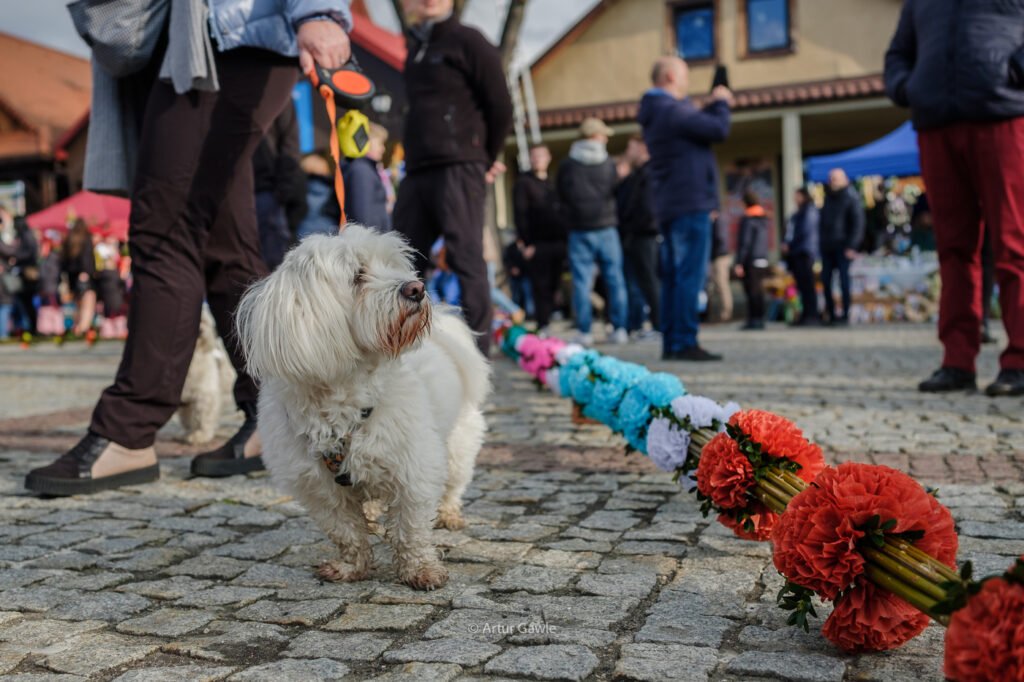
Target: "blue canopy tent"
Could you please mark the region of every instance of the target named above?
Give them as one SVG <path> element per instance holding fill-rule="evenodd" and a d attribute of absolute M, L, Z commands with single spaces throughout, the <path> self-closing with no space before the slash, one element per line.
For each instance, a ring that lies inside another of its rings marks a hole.
<path fill-rule="evenodd" d="M 839 153 L 809 157 L 805 163 L 806 176 L 809 181 L 823 183 L 827 181 L 829 171 L 834 168 L 842 168 L 851 179 L 867 175 L 897 176 L 920 175 L 920 164 L 916 133 L 908 121 L 895 130 L 879 139 L 862 146 Z"/>

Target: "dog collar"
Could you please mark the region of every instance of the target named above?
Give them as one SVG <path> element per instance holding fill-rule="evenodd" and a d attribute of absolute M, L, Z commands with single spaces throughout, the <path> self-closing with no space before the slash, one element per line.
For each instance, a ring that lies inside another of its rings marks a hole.
<path fill-rule="evenodd" d="M 340 447 L 329 452 L 321 452 L 321 456 L 324 463 L 328 470 L 334 475 L 334 479 L 336 483 L 342 486 L 352 486 L 351 475 L 347 472 L 342 472 L 341 468 L 349 449 L 352 435 L 354 429 L 342 437 L 339 443 Z M 373 407 L 361 409 L 360 417 L 363 422 L 372 415 Z"/>

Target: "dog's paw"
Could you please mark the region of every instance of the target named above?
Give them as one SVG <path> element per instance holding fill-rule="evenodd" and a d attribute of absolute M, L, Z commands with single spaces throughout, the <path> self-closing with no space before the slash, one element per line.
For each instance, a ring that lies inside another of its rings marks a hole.
<path fill-rule="evenodd" d="M 368 577 L 369 569 L 360 569 L 356 566 L 347 562 L 339 560 L 332 561 L 325 561 L 318 566 L 316 573 L 322 579 L 333 582 L 352 582 L 362 580 Z"/>
<path fill-rule="evenodd" d="M 400 571 L 400 577 L 403 582 L 414 589 L 428 591 L 444 587 L 447 583 L 449 578 L 447 570 L 439 563 L 422 565 L 405 570 Z"/>
<path fill-rule="evenodd" d="M 435 528 L 441 528 L 455 531 L 464 529 L 467 525 L 464 517 L 458 512 L 453 512 L 439 511 L 435 524 Z"/>

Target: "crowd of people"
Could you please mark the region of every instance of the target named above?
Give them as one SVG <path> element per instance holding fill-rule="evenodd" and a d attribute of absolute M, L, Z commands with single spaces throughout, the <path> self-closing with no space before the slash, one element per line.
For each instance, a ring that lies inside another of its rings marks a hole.
<path fill-rule="evenodd" d="M 103 338 L 122 338 L 127 334 L 126 303 L 130 283 L 130 262 L 123 243 L 82 219 L 73 220 L 65 233 L 50 230 L 41 233 L 29 227 L 23 217 L 14 217 L 7 209 L 0 207 L 0 340 L 37 336 L 84 336 L 92 331 Z"/>

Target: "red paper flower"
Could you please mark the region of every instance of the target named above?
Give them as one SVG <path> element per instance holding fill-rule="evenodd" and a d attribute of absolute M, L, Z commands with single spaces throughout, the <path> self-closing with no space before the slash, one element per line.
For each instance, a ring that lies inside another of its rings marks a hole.
<path fill-rule="evenodd" d="M 810 482 L 825 468 L 821 447 L 808 441 L 799 427 L 789 420 L 773 413 L 761 410 L 750 410 L 735 413 L 730 420 L 730 424 L 739 427 L 753 441 L 761 445 L 763 452 L 775 458 L 783 457 L 799 464 L 801 468 L 797 473 L 804 480 Z"/>
<path fill-rule="evenodd" d="M 862 574 L 864 562 L 857 545 L 866 533 L 862 529 L 876 514 L 883 523 L 893 519 L 897 524 L 887 532 L 895 534 L 923 530 L 924 536 L 914 542 L 915 546 L 946 564 L 953 567 L 958 543 L 951 514 L 908 475 L 888 467 L 855 463 L 845 463 L 836 468 L 828 468 L 815 479 L 814 484 L 793 498 L 772 535 L 775 567 L 791 581 L 814 591 L 824 598 L 834 600 Z"/>
<path fill-rule="evenodd" d="M 830 641 L 848 653 L 883 651 L 898 647 L 919 634 L 929 625 L 930 618 L 898 597 L 879 588 L 861 578 L 855 587 L 846 592 L 835 604 L 835 608 L 823 626 L 822 633 Z"/>
<path fill-rule="evenodd" d="M 754 470 L 747 456 L 741 452 L 736 442 L 725 433 L 718 433 L 702 450 L 697 471 L 697 487 L 701 494 L 708 498 L 720 509 L 745 509 L 751 502 L 747 494 L 749 490 L 754 484 Z"/>
<path fill-rule="evenodd" d="M 1024 682 L 1024 586 L 997 578 L 986 581 L 979 592 L 969 598 L 967 605 L 953 613 L 945 638 L 944 672 L 947 678 L 961 682 L 988 682 L 994 680 Z"/>
<path fill-rule="evenodd" d="M 754 527 L 753 531 L 748 531 L 743 527 L 743 523 L 726 514 L 719 515 L 718 520 L 721 524 L 732 530 L 737 537 L 747 540 L 760 541 L 766 541 L 770 539 L 773 530 L 780 516 L 770 511 L 757 502 L 755 502 L 747 508 Z"/>

